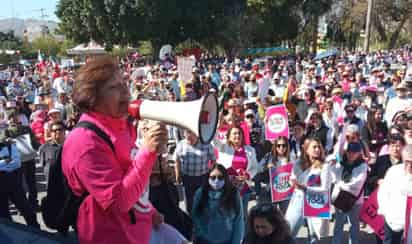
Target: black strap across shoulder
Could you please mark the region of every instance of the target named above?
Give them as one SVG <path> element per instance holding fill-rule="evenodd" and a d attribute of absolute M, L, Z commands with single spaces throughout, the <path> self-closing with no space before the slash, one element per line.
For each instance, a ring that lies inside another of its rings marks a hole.
<path fill-rule="evenodd" d="M 90 122 L 86 121 L 79 121 L 75 127 L 76 128 L 83 128 L 88 129 L 94 132 L 108 144 L 111 148 L 114 153 L 115 153 L 115 149 L 113 144 L 109 136 L 102 130 L 94 124 Z"/>
<path fill-rule="evenodd" d="M 108 144 L 113 152 L 114 154 L 115 152 L 115 148 L 109 136 L 102 130 L 93 123 L 86 121 L 81 121 L 76 124 L 75 128 L 84 128 L 90 130 L 94 132 Z M 131 223 L 134 224 L 136 223 L 136 219 L 134 214 L 133 209 L 132 209 L 128 211 L 128 213 L 130 217 Z"/>

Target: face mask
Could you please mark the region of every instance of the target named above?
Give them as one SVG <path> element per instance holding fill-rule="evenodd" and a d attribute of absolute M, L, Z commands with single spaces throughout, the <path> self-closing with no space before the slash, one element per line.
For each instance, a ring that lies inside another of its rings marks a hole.
<path fill-rule="evenodd" d="M 216 190 L 221 190 L 223 187 L 225 183 L 225 182 L 226 181 L 217 179 L 213 180 L 209 178 L 209 184 L 212 189 L 218 191 Z"/>

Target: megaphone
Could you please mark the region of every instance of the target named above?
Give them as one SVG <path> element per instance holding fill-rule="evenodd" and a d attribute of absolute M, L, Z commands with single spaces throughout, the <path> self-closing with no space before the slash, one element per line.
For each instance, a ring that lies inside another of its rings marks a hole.
<path fill-rule="evenodd" d="M 202 143 L 207 143 L 211 142 L 215 135 L 218 121 L 218 104 L 216 96 L 212 93 L 209 93 L 197 100 L 186 102 L 172 102 L 143 100 L 135 100 L 129 103 L 128 112 L 131 117 L 138 119 L 147 119 L 165 122 L 165 123 L 187 129 L 196 134 Z"/>

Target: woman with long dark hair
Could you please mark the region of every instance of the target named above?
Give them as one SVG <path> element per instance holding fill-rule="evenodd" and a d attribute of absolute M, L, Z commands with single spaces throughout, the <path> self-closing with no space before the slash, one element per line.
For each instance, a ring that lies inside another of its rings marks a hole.
<path fill-rule="evenodd" d="M 259 164 L 260 168 L 263 168 L 263 172 L 259 174 L 256 178 L 260 178 L 259 185 L 261 181 L 269 185 L 269 169 L 277 167 L 283 166 L 291 162 L 290 159 L 290 148 L 289 143 L 287 138 L 283 136 L 279 136 L 281 137 L 276 138 L 272 146 L 271 151 L 266 154 L 260 161 Z M 270 188 L 268 187 L 259 198 L 259 202 L 265 202 L 263 201 L 271 202 L 270 193 Z M 283 201 L 278 203 L 278 208 L 285 214 L 289 201 Z"/>
<path fill-rule="evenodd" d="M 279 210 L 270 203 L 262 204 L 256 206 L 251 209 L 248 219 L 248 232 L 243 244 L 291 244 L 295 243 L 291 235 L 290 229 L 288 224 Z"/>
<path fill-rule="evenodd" d="M 214 164 L 208 174 L 208 180 L 204 182 L 203 186 L 196 191 L 194 198 L 192 213 L 192 219 L 194 227 L 195 244 L 240 244 L 244 236 L 244 229 L 245 225 L 244 220 L 242 202 L 236 188 L 230 181 L 229 176 L 225 167 L 219 164 Z"/>

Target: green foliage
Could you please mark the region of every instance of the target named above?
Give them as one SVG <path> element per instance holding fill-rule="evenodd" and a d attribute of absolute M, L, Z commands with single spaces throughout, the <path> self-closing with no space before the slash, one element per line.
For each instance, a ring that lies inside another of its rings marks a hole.
<path fill-rule="evenodd" d="M 52 36 L 51 35 L 47 35 L 47 36 L 36 38 L 38 39 L 33 40 L 32 45 L 32 49 L 36 50 L 40 50 L 40 51 L 48 56 L 55 56 L 59 53 L 61 52 L 61 47 L 62 49 L 61 43 Z"/>
<path fill-rule="evenodd" d="M 9 50 L 17 50 L 21 49 L 22 42 L 23 41 L 15 36 L 13 31 L 10 31 L 6 33 L 0 32 L 0 49 Z"/>
<path fill-rule="evenodd" d="M 282 40 L 295 38 L 298 32 L 299 14 L 303 0 L 205 0 L 201 1 L 185 0 L 104 0 L 84 0 L 80 1 L 60 0 L 55 14 L 60 18 L 59 31 L 77 42 L 88 42 L 91 38 L 110 49 L 114 44 L 136 46 L 141 40 L 150 40 L 155 55 L 163 44 L 170 44 L 175 46 L 182 42 L 189 40 L 199 43 L 210 49 L 218 46 L 229 47 L 272 45 Z"/>

